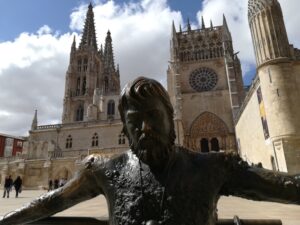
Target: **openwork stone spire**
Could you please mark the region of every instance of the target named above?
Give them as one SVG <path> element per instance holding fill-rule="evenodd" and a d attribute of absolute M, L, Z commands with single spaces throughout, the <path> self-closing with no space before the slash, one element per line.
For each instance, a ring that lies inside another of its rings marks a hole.
<path fill-rule="evenodd" d="M 249 0 L 248 5 L 248 14 L 249 24 L 253 41 L 254 48 L 257 64 L 259 66 L 272 60 L 277 59 L 289 58 L 291 53 L 290 46 L 287 35 L 282 12 L 279 2 L 276 0 Z"/>
<path fill-rule="evenodd" d="M 36 130 L 38 125 L 37 112 L 37 110 L 35 110 L 35 111 L 32 123 L 31 128 L 31 130 Z"/>
<path fill-rule="evenodd" d="M 96 51 L 97 49 L 97 45 L 95 28 L 94 19 L 93 7 L 90 2 L 88 7 L 87 16 L 86 14 L 86 19 L 85 23 L 82 37 L 81 42 L 79 46 L 80 49 L 84 47 L 88 47 L 92 46 Z"/>
<path fill-rule="evenodd" d="M 115 71 L 114 57 L 113 53 L 112 40 L 110 31 L 108 31 L 107 34 L 105 42 L 104 56 L 104 60 L 105 68 L 110 71 Z"/>
<path fill-rule="evenodd" d="M 267 7 L 270 6 L 275 3 L 278 3 L 277 0 L 249 0 L 248 5 L 248 17 L 249 21 L 258 13 L 263 10 Z"/>

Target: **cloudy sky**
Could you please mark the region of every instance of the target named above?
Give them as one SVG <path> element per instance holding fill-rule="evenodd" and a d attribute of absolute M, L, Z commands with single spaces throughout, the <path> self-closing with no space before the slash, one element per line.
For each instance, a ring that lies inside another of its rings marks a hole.
<path fill-rule="evenodd" d="M 38 119 L 39 125 L 59 123 L 61 120 L 65 73 L 67 69 L 71 44 L 74 34 L 79 44 L 87 8 L 90 1 L 84 0 L 28 0 L 24 1 L 14 0 L 5 1 L 0 0 L 0 133 L 15 135 L 26 135 L 30 127 L 35 109 L 38 109 Z M 203 15 L 207 25 L 212 18 L 214 25 L 222 25 L 222 14 L 225 14 L 233 38 L 235 51 L 240 51 L 239 56 L 242 62 L 245 84 L 249 84 L 255 73 L 255 65 L 250 34 L 247 21 L 247 0 L 134 0 L 130 1 L 118 0 L 93 0 L 98 44 L 103 44 L 108 28 L 112 34 L 115 60 L 120 66 L 122 86 L 128 81 L 140 75 L 152 77 L 166 84 L 166 71 L 169 58 L 169 43 L 171 31 L 171 24 L 174 20 L 177 30 L 180 23 L 185 29 L 187 18 L 191 20 L 193 28 L 199 27 L 199 22 Z M 300 15 L 298 11 L 300 4 L 300 0 L 279 0 L 282 7 L 290 42 L 300 48 L 300 30 L 298 26 Z"/>

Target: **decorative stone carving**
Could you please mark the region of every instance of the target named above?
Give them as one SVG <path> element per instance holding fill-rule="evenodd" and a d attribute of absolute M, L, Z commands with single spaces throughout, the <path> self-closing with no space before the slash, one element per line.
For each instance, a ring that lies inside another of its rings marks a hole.
<path fill-rule="evenodd" d="M 218 117 L 212 113 L 208 112 L 204 112 L 192 123 L 190 131 L 190 137 L 193 138 L 201 137 L 206 136 L 204 137 L 215 136 L 224 136 L 228 134 L 228 129 L 226 124 Z"/>

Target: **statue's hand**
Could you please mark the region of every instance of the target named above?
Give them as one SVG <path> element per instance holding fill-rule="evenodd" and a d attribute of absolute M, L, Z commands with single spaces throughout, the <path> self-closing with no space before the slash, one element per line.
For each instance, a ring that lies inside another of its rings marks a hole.
<path fill-rule="evenodd" d="M 0 225 L 6 225 L 8 223 L 5 223 L 5 221 L 4 216 L 0 216 Z"/>

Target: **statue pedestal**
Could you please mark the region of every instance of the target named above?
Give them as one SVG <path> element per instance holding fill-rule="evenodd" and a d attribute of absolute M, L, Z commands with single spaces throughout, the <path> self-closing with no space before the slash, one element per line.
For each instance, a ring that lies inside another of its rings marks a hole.
<path fill-rule="evenodd" d="M 107 219 L 101 219 L 103 218 L 96 219 L 98 218 L 80 217 L 51 217 L 31 223 L 29 224 L 32 225 L 84 225 L 108 225 Z"/>
<path fill-rule="evenodd" d="M 107 218 L 100 218 L 78 217 L 50 217 L 45 219 L 31 223 L 29 224 L 32 225 L 83 225 L 81 224 L 88 225 L 109 225 Z M 218 225 L 282 225 L 282 224 L 281 220 L 264 220 L 244 219 L 239 219 L 239 218 L 235 216 L 234 219 L 221 219 L 215 224 Z"/>

